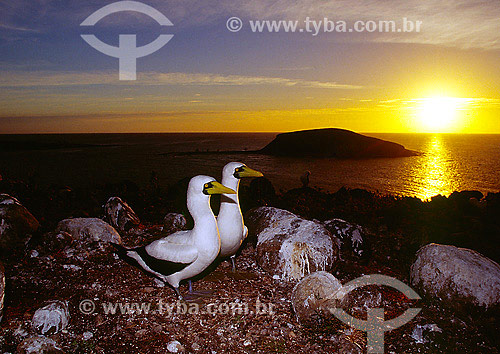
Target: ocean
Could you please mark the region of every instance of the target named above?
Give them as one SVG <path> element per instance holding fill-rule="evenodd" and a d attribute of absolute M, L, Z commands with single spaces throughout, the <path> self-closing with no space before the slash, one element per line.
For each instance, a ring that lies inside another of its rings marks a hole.
<path fill-rule="evenodd" d="M 201 174 L 211 175 L 219 180 L 222 167 L 229 161 L 241 161 L 253 168 L 262 171 L 278 191 L 301 187 L 300 176 L 307 170 L 311 171 L 310 186 L 333 192 L 342 187 L 361 188 L 382 193 L 417 197 L 425 200 L 437 194 L 448 195 L 457 190 L 478 190 L 484 193 L 500 191 L 500 135 L 416 134 L 365 134 L 399 143 L 412 150 L 421 151 L 423 155 L 403 158 L 382 158 L 363 160 L 343 160 L 319 158 L 295 158 L 266 156 L 255 154 L 205 154 L 182 155 L 175 152 L 259 150 L 274 138 L 275 133 L 156 133 L 152 134 L 71 134 L 49 135 L 0 135 L 0 174 L 7 178 L 24 180 L 35 179 L 42 183 L 73 186 L 90 186 L 111 182 L 116 182 L 127 179 L 143 187 L 149 182 L 152 171 L 156 172 L 161 186 L 166 187 L 185 177 Z"/>

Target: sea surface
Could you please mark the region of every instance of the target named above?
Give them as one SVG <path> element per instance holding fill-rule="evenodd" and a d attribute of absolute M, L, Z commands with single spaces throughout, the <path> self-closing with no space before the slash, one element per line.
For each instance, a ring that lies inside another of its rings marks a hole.
<path fill-rule="evenodd" d="M 437 194 L 448 195 L 457 190 L 478 190 L 484 193 L 500 191 L 500 135 L 410 134 L 365 134 L 399 143 L 409 149 L 424 152 L 419 156 L 400 158 L 382 158 L 363 160 L 342 160 L 322 158 L 300 158 L 274 157 L 255 154 L 202 154 L 182 155 L 175 152 L 253 150 L 260 149 L 273 139 L 276 134 L 264 133 L 194 133 L 184 134 L 158 133 L 154 134 L 72 134 L 50 135 L 0 135 L 0 172 L 4 177 L 24 180 L 33 179 L 43 183 L 73 186 L 91 186 L 128 179 L 143 187 L 149 182 L 152 171 L 156 172 L 161 186 L 166 187 L 185 177 L 201 174 L 211 175 L 219 180 L 222 167 L 229 161 L 240 161 L 263 172 L 278 190 L 286 190 L 302 186 L 299 179 L 306 170 L 311 171 L 310 185 L 333 192 L 344 186 L 350 188 L 361 188 L 382 193 L 417 197 L 425 200 Z"/>

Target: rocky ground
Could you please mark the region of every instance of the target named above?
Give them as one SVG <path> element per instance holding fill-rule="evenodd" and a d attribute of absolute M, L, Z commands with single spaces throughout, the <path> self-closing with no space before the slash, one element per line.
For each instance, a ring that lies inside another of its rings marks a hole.
<path fill-rule="evenodd" d="M 292 309 L 291 295 L 296 282 L 277 279 L 257 265 L 255 241 L 251 236 L 237 260 L 238 271 L 234 274 L 226 261 L 218 264 L 204 277 L 194 283 L 195 290 L 213 290 L 212 294 L 195 302 L 179 303 L 170 288 L 163 287 L 147 274 L 118 258 L 110 246 L 97 247 L 92 245 L 87 252 L 74 246 L 74 240 L 61 240 L 57 243 L 47 241 L 47 232 L 53 231 L 60 220 L 70 217 L 103 217 L 103 205 L 110 196 L 118 196 L 127 201 L 139 215 L 141 224 L 119 234 L 126 246 L 142 245 L 163 236 L 162 219 L 167 212 L 182 212 L 182 182 L 162 192 L 156 185 L 141 189 L 128 182 L 98 187 L 91 191 L 76 190 L 63 186 L 38 186 L 32 183 L 0 181 L 0 191 L 15 196 L 40 221 L 41 227 L 24 249 L 2 253 L 6 276 L 5 309 L 0 328 L 0 351 L 15 353 L 24 339 L 41 332 L 33 327 L 32 320 L 36 310 L 53 300 L 67 301 L 70 319 L 67 327 L 57 333 L 46 332 L 45 337 L 53 340 L 63 353 L 154 353 L 159 352 L 224 353 L 301 353 L 366 352 L 366 334 L 349 328 L 330 318 L 317 318 L 307 327 L 299 323 Z M 473 199 L 477 194 L 458 194 L 450 198 L 439 197 L 426 204 L 413 198 L 382 196 L 359 190 L 342 190 L 331 194 L 308 188 L 294 190 L 277 195 L 266 181 L 258 181 L 240 191 L 244 210 L 261 205 L 275 205 L 309 219 L 326 220 L 337 216 L 361 224 L 369 231 L 366 236 L 367 251 L 361 258 L 349 251 L 341 251 L 342 259 L 330 271 L 343 284 L 364 274 L 386 274 L 409 284 L 409 270 L 419 246 L 432 241 L 473 248 L 498 262 L 498 250 L 494 249 L 500 233 L 498 220 L 499 194 Z M 396 317 L 409 307 L 421 307 L 421 311 L 413 321 L 391 332 L 385 333 L 386 353 L 499 353 L 500 344 L 497 334 L 500 329 L 499 312 L 478 310 L 456 311 L 443 306 L 438 299 L 427 298 L 413 303 L 398 293 L 382 286 L 379 290 L 386 300 L 386 318 Z M 147 312 L 125 314 L 118 307 L 115 314 L 106 313 L 104 306 L 115 303 L 124 306 L 151 305 Z M 361 318 L 367 314 L 357 313 Z"/>

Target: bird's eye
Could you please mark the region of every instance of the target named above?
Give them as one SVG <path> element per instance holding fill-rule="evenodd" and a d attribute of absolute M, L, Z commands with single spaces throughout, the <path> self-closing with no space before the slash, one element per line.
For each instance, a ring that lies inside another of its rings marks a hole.
<path fill-rule="evenodd" d="M 205 189 L 208 189 L 210 186 L 207 182 L 204 186 Z"/>
<path fill-rule="evenodd" d="M 236 168 L 235 172 L 243 172 L 243 167 L 239 167 L 237 168 Z"/>

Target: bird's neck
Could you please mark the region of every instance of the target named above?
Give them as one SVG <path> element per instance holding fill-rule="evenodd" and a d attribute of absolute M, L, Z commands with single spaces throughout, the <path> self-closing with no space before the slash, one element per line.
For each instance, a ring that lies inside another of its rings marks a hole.
<path fill-rule="evenodd" d="M 236 191 L 236 194 L 223 194 L 221 197 L 221 203 L 220 208 L 219 215 L 231 210 L 240 212 L 238 192 L 239 192 L 239 188 L 240 180 L 231 176 L 222 179 L 222 184 Z"/>
<path fill-rule="evenodd" d="M 194 196 L 188 197 L 187 205 L 190 213 L 193 218 L 194 222 L 194 226 L 193 230 L 210 231 L 215 231 L 217 235 L 217 227 L 214 215 L 211 209 L 210 204 L 210 197 L 203 195 L 201 196 Z"/>

